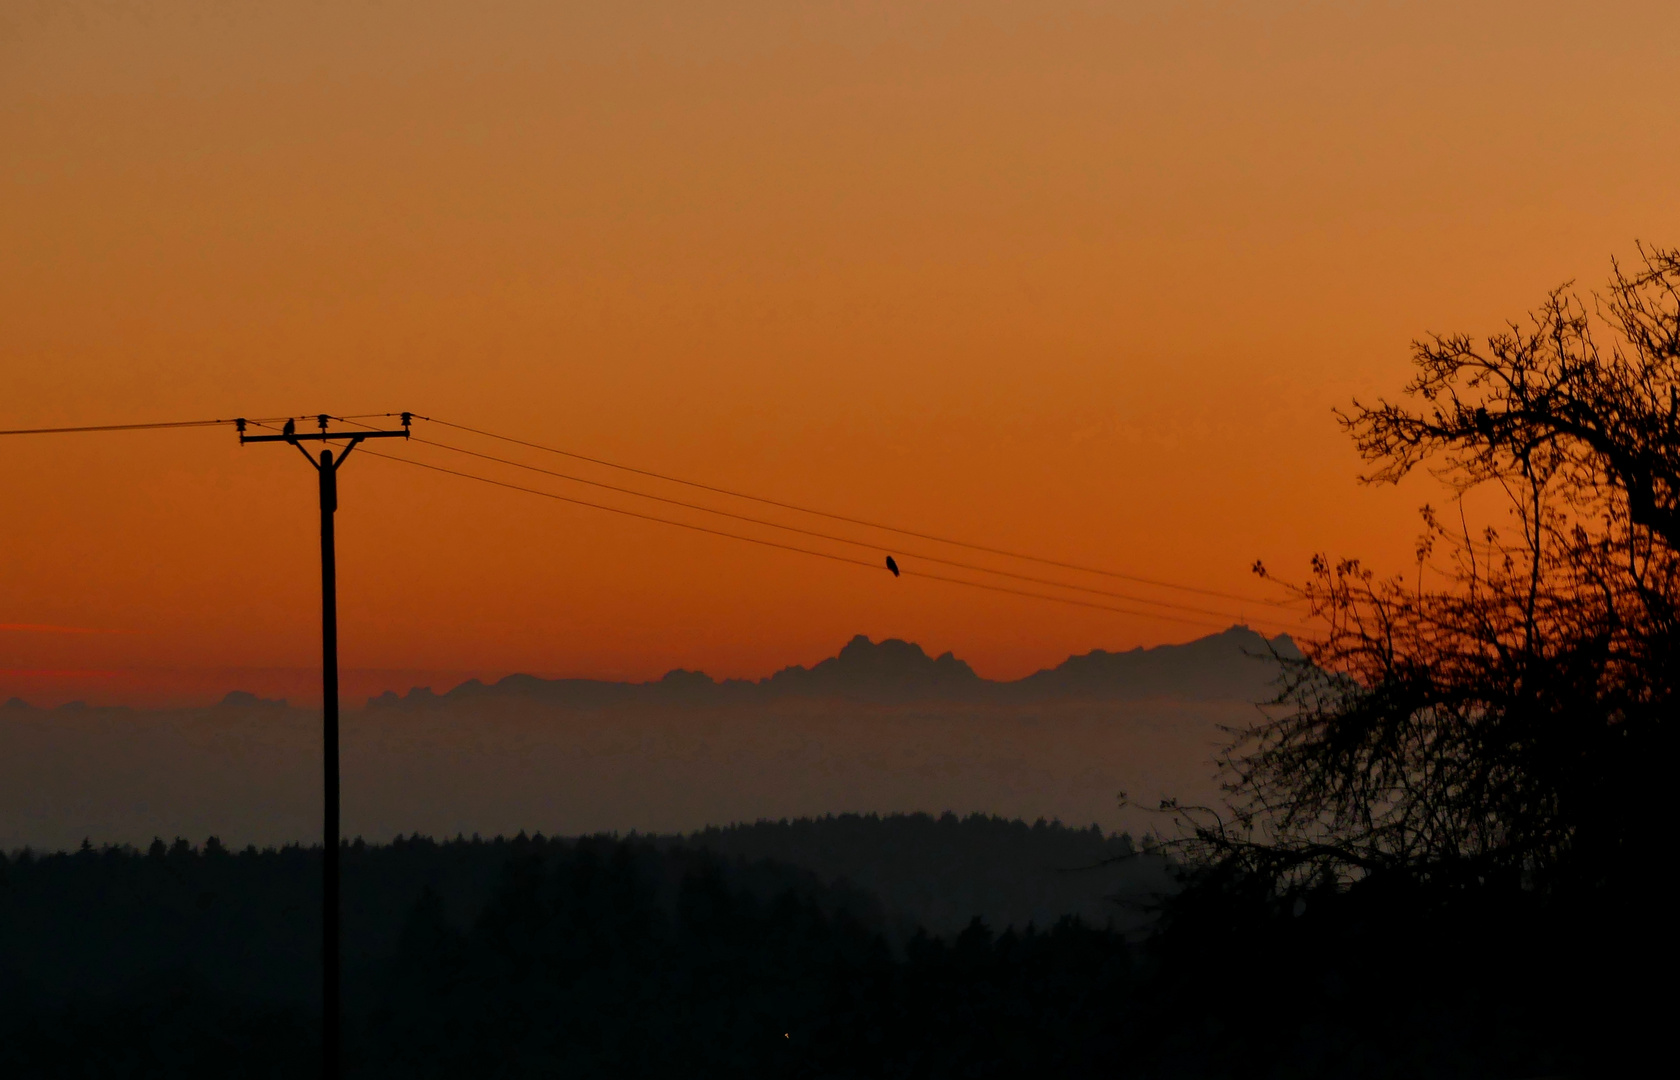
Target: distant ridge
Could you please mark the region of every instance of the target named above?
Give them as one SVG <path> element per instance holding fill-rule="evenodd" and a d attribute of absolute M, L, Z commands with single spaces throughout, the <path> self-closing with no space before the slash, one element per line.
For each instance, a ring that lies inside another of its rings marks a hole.
<path fill-rule="evenodd" d="M 1071 657 L 1053 669 L 1045 669 L 1015 683 L 1031 696 L 1048 698 L 1176 696 L 1198 698 L 1246 697 L 1272 690 L 1279 672 L 1272 656 L 1300 660 L 1302 653 L 1287 633 L 1269 639 L 1244 625 L 1236 625 L 1222 632 L 1182 644 L 1133 649 L 1119 654 L 1099 650 Z"/>
<path fill-rule="evenodd" d="M 1260 701 L 1272 697 L 1279 672 L 1273 657 L 1299 658 L 1301 654 L 1288 634 L 1269 639 L 1243 624 L 1184 644 L 1133 649 L 1119 654 L 1097 649 L 1016 681 L 987 681 L 949 651 L 932 658 L 917 644 L 894 638 L 876 642 L 858 634 L 835 655 L 809 668 L 791 665 L 762 680 L 715 680 L 701 672 L 676 669 L 654 682 L 631 683 L 584 679 L 544 679 L 529 675 L 511 675 L 489 685 L 473 679 L 440 696 L 428 688 L 415 688 L 405 695 L 388 692 L 368 701 L 369 708 L 415 708 L 509 696 L 583 708 L 633 703 L 703 706 L 797 698 L 894 704 L 921 701 L 1014 704 L 1058 700 L 1134 700 L 1153 697 Z"/>

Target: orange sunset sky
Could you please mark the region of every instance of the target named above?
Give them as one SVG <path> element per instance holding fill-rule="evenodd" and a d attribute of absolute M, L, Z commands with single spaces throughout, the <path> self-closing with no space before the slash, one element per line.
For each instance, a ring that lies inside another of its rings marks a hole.
<path fill-rule="evenodd" d="M 0 428 L 404 409 L 699 480 L 989 544 L 1264 599 L 1252 561 L 1298 578 L 1319 549 L 1405 569 L 1421 502 L 1442 499 L 1427 476 L 1395 490 L 1369 489 L 1330 409 L 1404 383 L 1410 339 L 1430 331 L 1489 332 L 1570 278 L 1592 288 L 1636 243 L 1680 243 L 1680 4 L 1515 2 L 407 3 L 9 3 L 0 10 Z M 1186 640 L 1239 619 L 1275 631 L 1294 617 L 1256 603 L 1176 596 L 1219 611 L 1202 625 L 1013 597 L 914 578 L 913 542 L 881 542 L 867 560 L 898 551 L 905 578 L 539 499 L 364 456 L 345 464 L 338 517 L 342 656 L 351 693 L 511 672 L 646 679 L 678 666 L 749 677 L 829 656 L 855 632 L 953 650 L 989 677 L 1017 677 L 1081 651 Z M 209 701 L 237 685 L 306 697 L 319 646 L 315 478 L 288 446 L 239 447 L 229 429 L 0 438 L 0 692 L 40 701 Z M 629 507 L 636 501 L 410 444 L 393 453 Z M 617 483 L 625 476 L 507 446 L 522 460 Z M 494 445 L 417 421 L 417 435 L 496 453 Z"/>

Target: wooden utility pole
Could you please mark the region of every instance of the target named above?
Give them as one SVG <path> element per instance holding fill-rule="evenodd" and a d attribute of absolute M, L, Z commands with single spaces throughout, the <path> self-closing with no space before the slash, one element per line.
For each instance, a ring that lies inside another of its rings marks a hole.
<path fill-rule="evenodd" d="M 294 421 L 287 420 L 281 434 L 246 435 L 247 420 L 236 420 L 240 443 L 285 442 L 297 447 L 319 474 L 322 604 L 323 770 L 324 789 L 322 929 L 323 1077 L 335 1080 L 341 1075 L 342 1060 L 340 926 L 340 801 L 338 669 L 334 515 L 337 507 L 336 472 L 350 453 L 364 439 L 408 437 L 412 414 L 404 412 L 401 430 L 328 431 L 330 415 L 318 415 L 319 433 L 297 434 Z M 321 449 L 318 461 L 300 444 L 305 441 L 335 441 L 347 442 L 337 457 L 329 446 Z"/>

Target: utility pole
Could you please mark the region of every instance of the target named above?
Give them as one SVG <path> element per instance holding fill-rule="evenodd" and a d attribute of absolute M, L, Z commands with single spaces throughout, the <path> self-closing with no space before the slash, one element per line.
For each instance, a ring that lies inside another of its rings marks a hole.
<path fill-rule="evenodd" d="M 334 516 L 337 506 L 336 472 L 353 449 L 366 438 L 408 438 L 412 414 L 404 411 L 401 430 L 328 431 L 330 415 L 317 415 L 319 433 L 298 434 L 293 420 L 287 420 L 280 435 L 246 435 L 246 419 L 235 420 L 240 443 L 284 442 L 296 446 L 319 475 L 321 533 L 323 738 L 324 816 L 323 822 L 322 969 L 323 1013 L 323 1078 L 335 1080 L 341 1075 L 342 1052 L 340 983 L 340 807 L 337 626 Z M 324 445 L 317 460 L 300 444 L 305 441 L 328 443 L 339 439 L 347 443 L 336 459 L 332 447 Z"/>

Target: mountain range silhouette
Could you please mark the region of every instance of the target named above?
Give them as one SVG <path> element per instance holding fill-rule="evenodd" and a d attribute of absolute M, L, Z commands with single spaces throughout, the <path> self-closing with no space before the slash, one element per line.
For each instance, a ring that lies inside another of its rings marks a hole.
<path fill-rule="evenodd" d="M 790 666 L 760 680 L 714 679 L 703 672 L 677 669 L 654 681 L 635 683 L 585 679 L 546 679 L 520 673 L 489 684 L 472 679 L 441 695 L 421 686 L 402 696 L 390 691 L 368 701 L 369 708 L 414 708 L 492 698 L 524 698 L 555 705 L 590 707 L 638 703 L 717 705 L 790 697 L 894 704 L 921 701 L 1015 704 L 1057 700 L 1135 700 L 1159 696 L 1196 700 L 1262 700 L 1269 697 L 1278 671 L 1273 657 L 1300 658 L 1298 647 L 1287 634 L 1270 639 L 1242 624 L 1187 643 L 1111 652 L 1099 648 L 1015 681 L 986 680 L 950 651 L 931 658 L 919 644 L 891 638 L 877 642 L 858 634 L 833 656 L 810 667 Z"/>
<path fill-rule="evenodd" d="M 347 835 L 543 833 L 554 836 L 633 829 L 667 834 L 738 822 L 844 813 L 946 812 L 1099 824 L 1105 830 L 1150 828 L 1152 821 L 1116 804 L 1122 789 L 1141 807 L 1170 796 L 1197 803 L 1219 798 L 1215 753 L 1277 693 L 1275 656 L 1298 656 L 1292 641 L 1239 626 L 1186 643 L 1116 652 L 1093 650 L 1017 680 L 987 680 L 951 653 L 932 656 L 913 642 L 856 637 L 830 657 L 752 681 L 681 670 L 641 683 L 517 676 L 372 698 L 367 709 L 348 709 L 341 738 Z M 154 837 L 218 835 L 233 843 L 291 843 L 318 830 L 321 739 L 318 707 L 275 700 L 241 689 L 210 707 L 0 706 L 0 850 L 30 845 L 73 848 L 84 838 L 145 846 Z"/>

